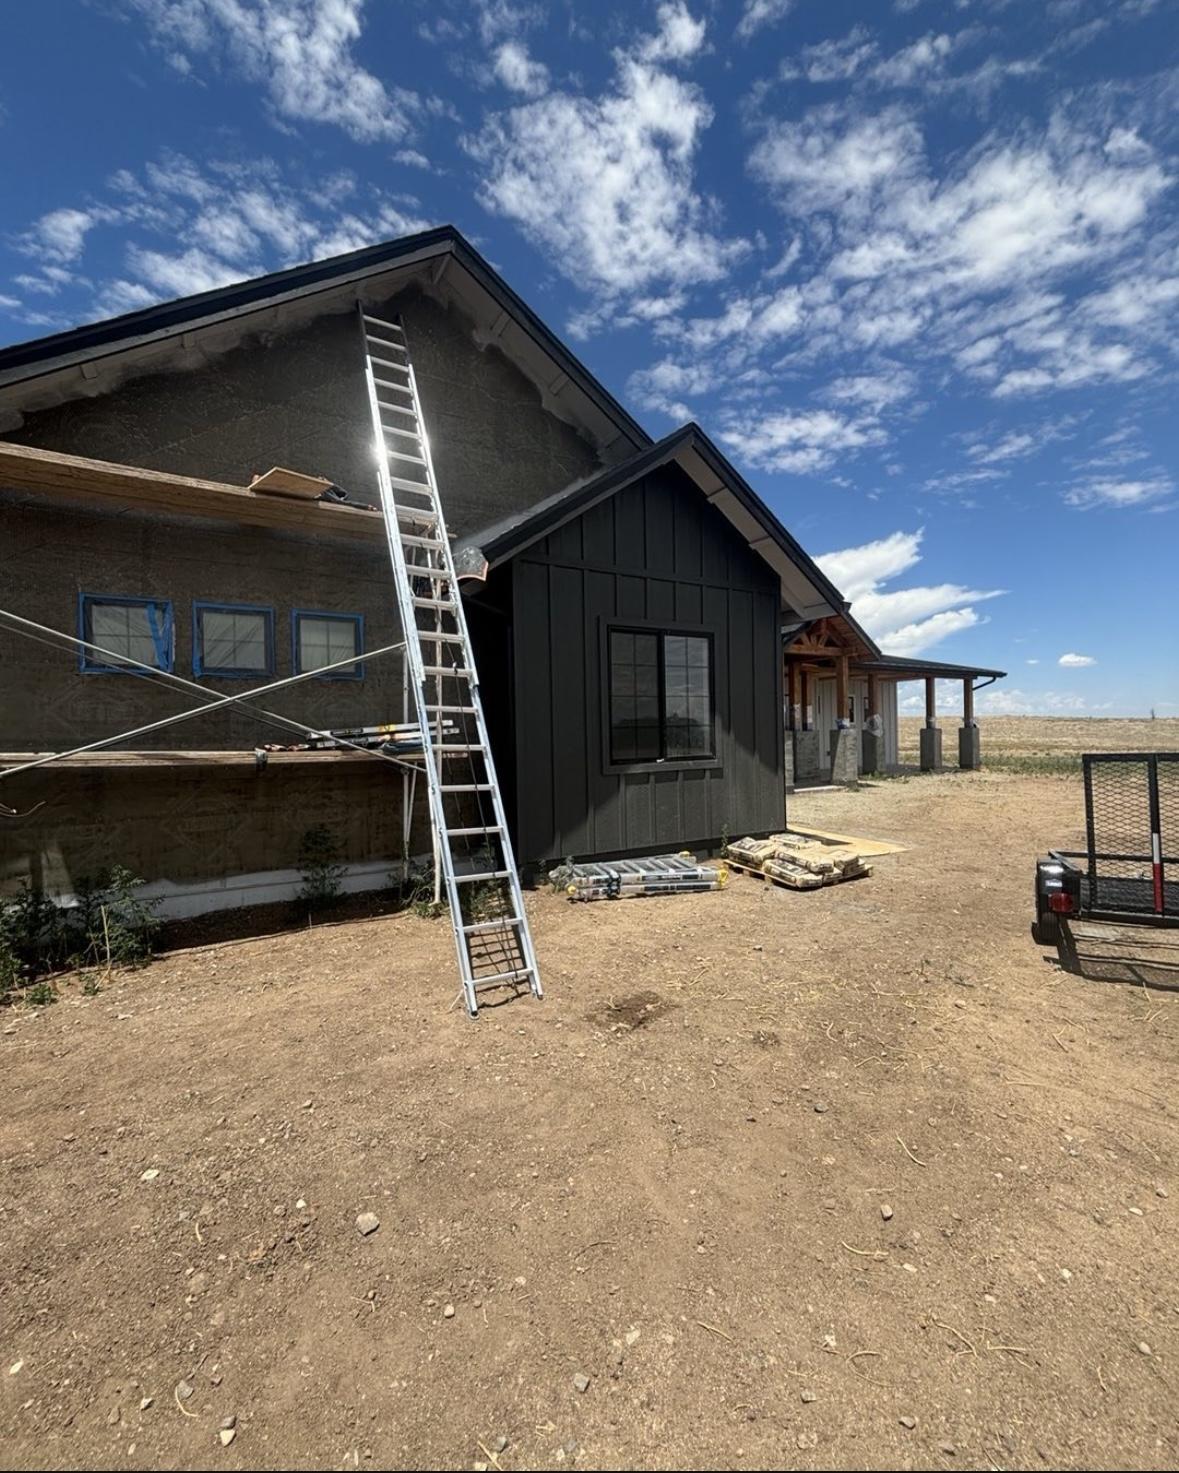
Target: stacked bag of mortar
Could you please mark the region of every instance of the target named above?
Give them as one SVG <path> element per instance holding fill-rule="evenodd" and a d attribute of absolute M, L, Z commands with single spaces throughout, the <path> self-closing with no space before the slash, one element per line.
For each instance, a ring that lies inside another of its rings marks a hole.
<path fill-rule="evenodd" d="M 873 867 L 852 846 L 832 843 L 801 834 L 785 832 L 765 839 L 744 838 L 728 845 L 727 856 L 737 867 L 760 873 L 781 884 L 798 889 L 811 889 L 870 874 Z"/>

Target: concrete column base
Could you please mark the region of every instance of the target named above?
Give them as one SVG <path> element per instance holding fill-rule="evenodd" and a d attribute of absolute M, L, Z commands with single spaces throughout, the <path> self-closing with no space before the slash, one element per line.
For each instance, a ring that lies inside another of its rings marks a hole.
<path fill-rule="evenodd" d="M 833 784 L 854 785 L 859 779 L 859 732 L 852 727 L 834 729 L 830 734 L 831 780 Z"/>
<path fill-rule="evenodd" d="M 864 775 L 877 774 L 883 766 L 884 752 L 884 738 L 866 729 L 860 733 L 861 755 L 861 770 Z"/>
<path fill-rule="evenodd" d="M 795 761 L 794 732 L 788 729 L 785 734 L 784 751 L 784 782 L 787 789 L 793 788 L 795 780 Z"/>
<path fill-rule="evenodd" d="M 960 727 L 958 735 L 959 767 L 964 770 L 978 770 L 981 766 L 980 729 L 974 723 Z"/>
<path fill-rule="evenodd" d="M 942 755 L 942 733 L 939 728 L 926 726 L 920 732 L 920 768 L 924 771 L 941 771 L 943 766 Z"/>
<path fill-rule="evenodd" d="M 810 730 L 794 732 L 794 766 L 796 783 L 815 779 L 821 774 L 820 762 L 819 733 Z"/>

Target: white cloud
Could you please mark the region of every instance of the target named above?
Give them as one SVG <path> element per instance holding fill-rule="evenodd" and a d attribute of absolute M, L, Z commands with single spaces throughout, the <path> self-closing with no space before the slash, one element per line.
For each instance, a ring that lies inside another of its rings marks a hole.
<path fill-rule="evenodd" d="M 1024 662 L 1030 666 L 1037 666 L 1040 662 L 1039 658 L 1029 658 Z"/>
<path fill-rule="evenodd" d="M 737 38 L 746 41 L 764 27 L 775 24 L 786 16 L 791 8 L 793 0 L 745 0 L 743 10 L 735 33 Z"/>
<path fill-rule="evenodd" d="M 798 474 L 811 474 L 830 467 L 840 454 L 883 443 L 887 436 L 872 418 L 855 418 L 826 409 L 763 411 L 729 411 L 718 437 L 747 463 L 766 470 Z"/>
<path fill-rule="evenodd" d="M 948 34 L 929 33 L 892 56 L 881 61 L 872 70 L 872 80 L 886 86 L 906 87 L 925 82 L 930 74 L 941 70 L 954 48 L 954 42 Z"/>
<path fill-rule="evenodd" d="M 418 103 L 412 91 L 389 89 L 357 61 L 352 51 L 361 34 L 364 0 L 200 0 L 128 0 L 147 20 L 156 44 L 190 68 L 193 54 L 225 59 L 247 79 L 262 86 L 274 113 L 289 123 L 314 122 L 339 126 L 357 141 L 399 140 L 410 132 Z"/>
<path fill-rule="evenodd" d="M 803 46 L 797 60 L 789 60 L 781 66 L 780 75 L 783 80 L 798 80 L 804 78 L 812 83 L 821 84 L 850 80 L 876 52 L 876 46 L 865 27 L 857 26 L 844 37 Z"/>
<path fill-rule="evenodd" d="M 1135 479 L 1096 476 L 1071 488 L 1064 493 L 1065 503 L 1077 509 L 1086 510 L 1100 507 L 1117 508 L 1139 507 L 1156 502 L 1176 491 L 1175 483 L 1163 472 L 1145 478 Z"/>
<path fill-rule="evenodd" d="M 824 396 L 839 402 L 859 405 L 876 414 L 911 397 L 915 390 L 916 376 L 908 370 L 894 364 L 884 371 L 846 376 L 835 380 L 821 391 Z"/>
<path fill-rule="evenodd" d="M 910 533 L 896 532 L 885 538 L 818 557 L 816 562 L 850 601 L 853 614 L 887 653 L 913 656 L 925 652 L 943 639 L 983 621 L 973 605 L 1000 596 L 1003 590 L 976 590 L 953 584 L 913 587 L 883 592 L 881 586 L 891 582 L 920 562 L 923 530 Z"/>
<path fill-rule="evenodd" d="M 1067 668 L 1079 668 L 1088 667 L 1096 664 L 1095 657 L 1070 652 L 1062 654 L 1057 662 L 1060 667 Z"/>
<path fill-rule="evenodd" d="M 468 149 L 486 169 L 479 193 L 486 208 L 515 220 L 565 274 L 606 298 L 606 311 L 625 293 L 649 293 L 651 288 L 720 280 L 747 245 L 723 238 L 714 228 L 713 209 L 695 189 L 692 166 L 702 133 L 712 121 L 712 110 L 697 87 L 631 55 L 618 51 L 614 85 L 598 98 L 558 91 L 490 118 L 478 137 L 466 140 Z"/>
<path fill-rule="evenodd" d="M 703 46 L 707 29 L 707 23 L 692 16 L 683 0 L 664 0 L 657 9 L 658 30 L 655 35 L 643 39 L 638 45 L 638 56 L 644 62 L 678 61 L 685 60 L 698 53 Z"/>
<path fill-rule="evenodd" d="M 511 90 L 523 93 L 531 97 L 539 96 L 547 89 L 549 81 L 548 67 L 530 57 L 528 46 L 519 41 L 507 41 L 499 46 L 494 57 L 494 72 L 501 82 Z"/>
<path fill-rule="evenodd" d="M 95 208 L 81 209 L 66 207 L 53 210 L 40 217 L 33 226 L 21 239 L 21 247 L 26 253 L 51 262 L 63 264 L 75 261 L 83 254 L 88 233 L 97 224 L 110 221 L 113 217 L 112 212 Z"/>
<path fill-rule="evenodd" d="M 125 234 L 121 271 L 100 281 L 49 263 L 28 280 L 28 290 L 53 295 L 69 285 L 94 293 L 87 311 L 104 315 L 140 308 L 163 298 L 194 293 L 307 260 L 325 257 L 426 228 L 430 222 L 416 214 L 416 201 L 371 191 L 360 208 L 356 181 L 346 174 L 327 175 L 300 188 L 290 186 L 275 165 L 263 159 L 248 164 L 212 162 L 203 168 L 184 156 L 169 154 L 147 165 L 141 176 L 122 170 L 111 180 L 111 201 L 87 207 L 87 219 L 118 223 Z M 85 231 L 80 232 L 71 266 L 85 265 Z M 75 250 L 73 238 L 67 235 L 62 249 Z"/>

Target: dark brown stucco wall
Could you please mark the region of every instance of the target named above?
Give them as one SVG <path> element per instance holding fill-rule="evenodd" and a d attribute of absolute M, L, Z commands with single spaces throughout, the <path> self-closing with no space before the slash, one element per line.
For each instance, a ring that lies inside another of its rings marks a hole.
<path fill-rule="evenodd" d="M 302 327 L 253 335 L 206 366 L 129 380 L 111 392 L 30 414 L 22 427 L 4 436 L 14 442 L 238 484 L 276 464 L 330 479 L 363 502 L 376 502 L 371 428 L 357 319 L 352 311 L 322 317 Z M 542 408 L 538 389 L 495 348 L 477 349 L 467 319 L 414 289 L 401 293 L 375 313 L 403 315 L 449 527 L 456 536 L 489 524 L 508 513 L 530 505 L 598 467 L 597 451 L 584 437 Z"/>

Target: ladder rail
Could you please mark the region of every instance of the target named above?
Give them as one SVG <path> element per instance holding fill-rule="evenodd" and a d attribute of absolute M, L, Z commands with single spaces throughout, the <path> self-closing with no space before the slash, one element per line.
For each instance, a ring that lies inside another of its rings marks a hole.
<path fill-rule="evenodd" d="M 472 784 L 472 791 L 489 793 L 495 830 L 503 859 L 494 877 L 507 885 L 510 895 L 509 913 L 524 967 L 507 974 L 513 980 L 528 980 L 532 993 L 540 999 L 543 993 L 500 789 L 492 761 L 490 743 L 470 637 L 445 526 L 429 440 L 412 360 L 405 345 L 407 384 L 393 390 L 408 397 L 426 475 L 420 489 L 433 502 L 421 519 L 432 520 L 438 539 L 429 539 L 428 557 L 437 559 L 441 566 L 422 570 L 429 575 L 443 574 L 451 587 L 455 604 L 445 612 L 456 622 L 457 635 L 440 637 L 449 645 L 457 645 L 466 662 L 453 673 L 437 659 L 439 632 L 418 628 L 412 578 L 418 575 L 405 557 L 405 547 L 423 545 L 421 540 L 402 534 L 394 492 L 398 479 L 392 473 L 382 417 L 383 409 L 369 342 L 377 337 L 369 328 L 394 328 L 405 342 L 404 328 L 369 316 L 359 302 L 359 322 L 364 350 L 367 388 L 378 466 L 378 487 L 402 628 L 406 631 L 406 652 L 418 721 L 423 734 L 423 752 L 429 804 L 465 1000 L 471 1016 L 478 1014 L 477 989 L 487 981 L 475 974 L 460 902 L 460 879 L 456 876 L 448 836 L 455 831 L 446 820 L 444 792 L 464 790 L 443 782 L 441 740 L 432 740 L 430 719 L 444 700 L 440 682 L 448 678 L 466 681 L 465 705 L 471 709 L 487 782 Z M 427 666 L 423 646 L 433 641 L 436 661 Z M 426 686 L 431 680 L 439 686 L 432 701 Z"/>

